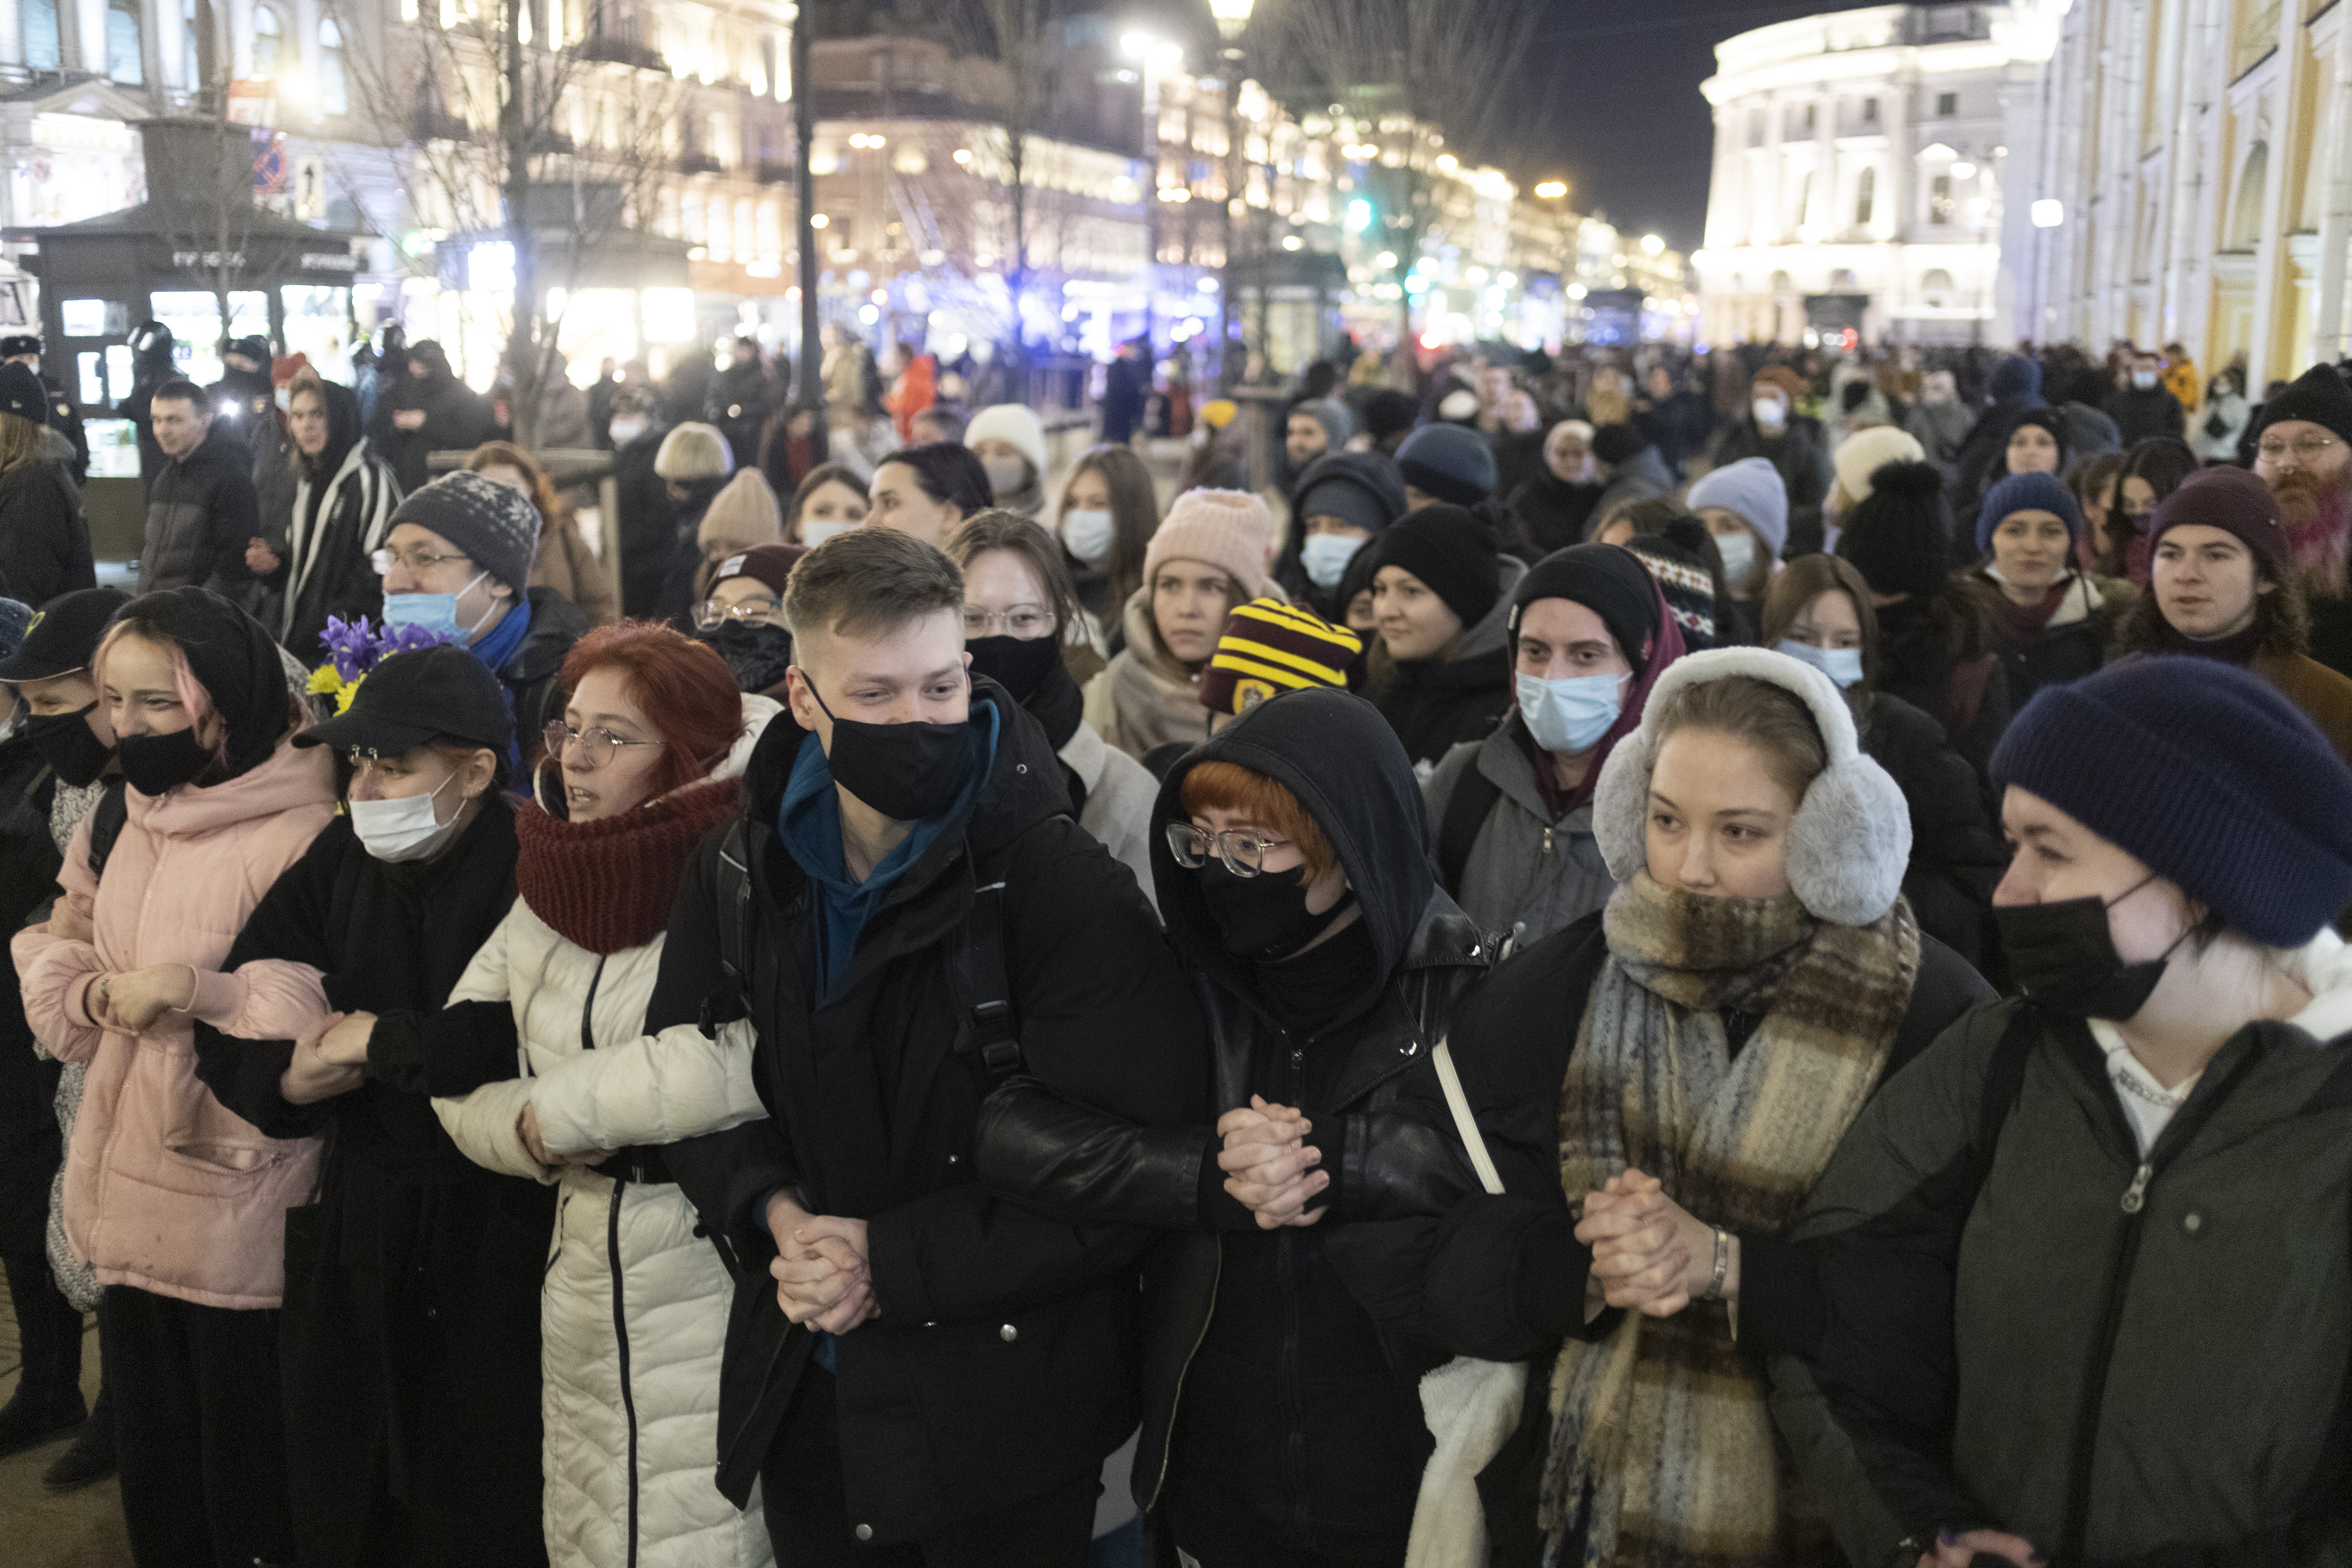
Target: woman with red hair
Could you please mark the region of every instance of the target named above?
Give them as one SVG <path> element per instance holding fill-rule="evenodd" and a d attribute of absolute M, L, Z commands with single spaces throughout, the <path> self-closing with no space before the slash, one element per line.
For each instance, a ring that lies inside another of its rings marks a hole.
<path fill-rule="evenodd" d="M 551 1562 L 600 1568 L 762 1564 L 770 1553 L 760 1513 L 739 1514 L 713 1484 L 719 1369 L 732 1283 L 665 1165 L 659 1146 L 764 1115 L 750 1080 L 748 1025 L 730 1025 L 714 1042 L 691 1026 L 643 1035 L 677 879 L 688 854 L 735 812 L 741 768 L 777 704 L 740 691 L 716 652 L 666 626 L 625 621 L 583 636 L 564 661 L 564 717 L 550 723 L 534 791 L 541 809 L 518 812 L 517 901 L 452 994 L 452 1002 L 502 1001 L 513 1008 L 524 1074 L 433 1103 L 458 1148 L 485 1168 L 559 1185 L 556 1233 L 541 1290 L 545 1535 Z"/>

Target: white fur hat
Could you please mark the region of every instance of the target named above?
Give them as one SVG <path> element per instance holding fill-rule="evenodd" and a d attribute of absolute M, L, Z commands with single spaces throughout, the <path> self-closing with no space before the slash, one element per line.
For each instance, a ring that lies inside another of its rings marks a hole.
<path fill-rule="evenodd" d="M 1661 675 L 1646 700 L 1643 720 L 1635 732 L 1613 748 L 1594 793 L 1593 829 L 1605 863 L 1615 880 L 1626 882 L 1645 867 L 1647 803 L 1659 741 L 1658 721 L 1680 689 L 1743 675 L 1787 689 L 1807 704 L 1823 740 L 1829 763 L 1808 787 L 1791 826 L 1786 855 L 1789 881 L 1805 909 L 1818 919 L 1843 925 L 1867 925 L 1884 917 L 1899 895 L 1912 845 L 1908 806 L 1901 790 L 1878 763 L 1861 752 L 1853 716 L 1842 693 L 1825 675 L 1791 657 L 1759 647 L 1732 647 L 1691 654 L 1675 661 Z"/>

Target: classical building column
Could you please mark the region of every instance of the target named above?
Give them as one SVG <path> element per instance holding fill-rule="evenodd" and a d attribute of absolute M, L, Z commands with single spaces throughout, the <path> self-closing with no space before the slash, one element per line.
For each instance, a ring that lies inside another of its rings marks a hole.
<path fill-rule="evenodd" d="M 2352 248 L 2352 16 L 2339 9 L 2335 18 L 2334 78 L 2331 111 L 2326 121 L 2326 195 L 2319 232 L 2317 315 L 2314 337 L 2315 359 L 2331 362 L 2352 354 L 2352 323 L 2347 323 L 2347 250 Z"/>
<path fill-rule="evenodd" d="M 2299 195 L 2301 183 L 2293 131 L 2310 110 L 2306 72 L 2300 68 L 2303 23 L 2302 6 L 2288 4 L 2280 7 L 2273 139 L 2268 155 L 2257 261 L 2248 374 L 2249 390 L 2261 388 L 2270 378 L 2294 374 L 2288 362 L 2293 337 L 2289 310 L 2296 288 L 2288 235 L 2294 220 L 2293 198 Z"/>

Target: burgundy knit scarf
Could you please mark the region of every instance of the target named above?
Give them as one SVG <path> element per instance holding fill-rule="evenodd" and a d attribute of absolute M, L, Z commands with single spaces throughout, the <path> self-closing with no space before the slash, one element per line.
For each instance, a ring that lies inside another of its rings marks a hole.
<path fill-rule="evenodd" d="M 515 822 L 520 847 L 516 869 L 517 890 L 530 910 L 566 940 L 600 956 L 646 943 L 665 931 L 686 858 L 712 829 L 735 811 L 740 782 L 732 778 L 691 784 L 635 811 L 584 823 L 563 822 L 535 807 L 518 810 Z"/>

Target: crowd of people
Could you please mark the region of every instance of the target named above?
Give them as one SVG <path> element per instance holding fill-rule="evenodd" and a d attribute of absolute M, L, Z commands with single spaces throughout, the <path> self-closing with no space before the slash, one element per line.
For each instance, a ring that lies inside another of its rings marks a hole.
<path fill-rule="evenodd" d="M 2172 351 L 1834 357 L 1778 350 L 1318 363 L 1276 412 L 1270 472 L 1235 405 L 1176 405 L 1141 346 L 1109 369 L 1097 445 L 1062 455 L 988 356 L 947 365 L 828 334 L 816 407 L 748 340 L 656 383 L 634 365 L 545 393 L 519 428 L 512 380 L 473 393 L 434 344 L 387 338 L 349 388 L 240 339 L 219 386 L 186 383 L 153 326 L 138 335 L 148 530 L 129 586 L 100 586 L 55 397 L 0 344 L 0 916 L 14 934 L 0 1042 L 0 1250 L 25 1353 L 0 1454 L 53 1442 L 52 1488 L 114 1476 L 140 1564 L 1139 1566 L 2324 1563 L 2352 1542 L 2352 1455 L 2339 1440 L 2352 1356 L 2352 377 L 2319 364 L 2252 405 Z M 591 535 L 566 483 L 608 467 L 620 513 Z M 96 1312 L 102 1391 L 83 1397 L 83 1314 Z"/>

